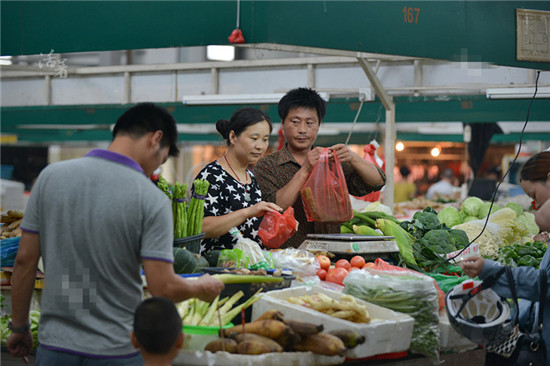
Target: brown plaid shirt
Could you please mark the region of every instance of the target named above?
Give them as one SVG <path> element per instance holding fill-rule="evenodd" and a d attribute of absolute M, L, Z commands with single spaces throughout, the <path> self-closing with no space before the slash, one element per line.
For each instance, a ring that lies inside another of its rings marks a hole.
<path fill-rule="evenodd" d="M 270 202 L 276 202 L 276 192 L 287 185 L 301 167 L 288 150 L 286 143 L 282 149 L 269 155 L 262 157 L 255 166 L 253 171 L 262 193 L 262 200 Z M 293 206 L 295 213 L 295 217 L 299 224 L 297 232 L 280 247 L 282 248 L 299 247 L 310 233 L 340 233 L 340 224 L 331 224 L 319 222 L 308 222 L 306 216 L 301 198 L 299 196 Z M 349 193 L 355 196 L 363 196 L 367 194 L 381 189 L 384 185 L 374 186 L 365 184 L 360 176 L 353 168 L 350 163 L 343 163 L 342 165 Z M 385 182 L 385 173 L 380 169 L 378 169 Z"/>

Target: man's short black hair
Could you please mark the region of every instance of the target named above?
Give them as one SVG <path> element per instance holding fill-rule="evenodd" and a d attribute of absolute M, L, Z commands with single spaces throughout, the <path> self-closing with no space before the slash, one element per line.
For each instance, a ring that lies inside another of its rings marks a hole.
<path fill-rule="evenodd" d="M 318 93 L 313 89 L 301 87 L 301 88 L 292 89 L 283 96 L 278 104 L 278 114 L 283 122 L 291 109 L 299 107 L 309 108 L 316 110 L 320 124 L 326 115 L 326 103 Z"/>
<path fill-rule="evenodd" d="M 140 138 L 148 133 L 160 130 L 164 133 L 161 142 L 162 147 L 169 146 L 169 156 L 178 156 L 179 152 L 177 145 L 178 134 L 175 119 L 165 109 L 148 102 L 146 103 L 139 103 L 134 106 L 123 113 L 118 119 L 113 130 L 113 139 L 118 135 L 126 135 L 135 138 Z"/>
<path fill-rule="evenodd" d="M 157 297 L 153 297 L 143 301 L 135 311 L 133 331 L 136 338 L 145 351 L 152 354 L 166 354 L 173 346 L 182 332 L 182 321 L 173 302 L 167 298 Z"/>

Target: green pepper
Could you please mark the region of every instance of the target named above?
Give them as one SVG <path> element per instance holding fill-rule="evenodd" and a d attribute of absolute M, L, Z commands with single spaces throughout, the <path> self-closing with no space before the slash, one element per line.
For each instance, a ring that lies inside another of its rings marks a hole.
<path fill-rule="evenodd" d="M 524 246 L 518 246 L 516 250 L 517 253 L 519 257 L 522 257 L 526 255 L 537 256 L 537 250 L 535 247 L 523 245 Z"/>
<path fill-rule="evenodd" d="M 539 264 L 539 262 L 536 258 L 531 255 L 527 254 L 527 255 L 522 256 L 520 260 L 517 263 L 518 266 L 532 266 L 534 267 Z"/>
<path fill-rule="evenodd" d="M 512 246 L 507 246 L 500 249 L 498 257 L 503 259 L 510 258 L 516 260 L 519 258 L 518 254 Z"/>

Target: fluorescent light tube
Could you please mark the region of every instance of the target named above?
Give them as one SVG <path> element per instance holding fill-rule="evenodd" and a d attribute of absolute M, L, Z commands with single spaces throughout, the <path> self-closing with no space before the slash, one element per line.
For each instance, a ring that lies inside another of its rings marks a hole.
<path fill-rule="evenodd" d="M 222 94 L 200 95 L 188 95 L 183 97 L 182 100 L 183 104 L 194 105 L 205 105 L 228 104 L 263 104 L 261 103 L 276 104 L 286 93 L 272 93 L 270 94 Z M 327 102 L 330 96 L 326 93 L 319 93 L 322 98 Z"/>
<path fill-rule="evenodd" d="M 531 99 L 535 91 L 534 87 L 531 88 L 494 88 L 486 90 L 486 95 L 488 99 Z M 536 98 L 550 98 L 550 87 L 538 87 Z"/>

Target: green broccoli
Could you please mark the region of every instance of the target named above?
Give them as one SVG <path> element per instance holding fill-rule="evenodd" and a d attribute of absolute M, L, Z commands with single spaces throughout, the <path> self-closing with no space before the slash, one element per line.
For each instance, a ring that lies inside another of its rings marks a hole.
<path fill-rule="evenodd" d="M 425 211 L 421 212 L 417 212 L 413 215 L 413 219 L 416 220 L 423 225 L 425 230 L 434 230 L 439 229 L 441 228 L 441 224 L 437 216 L 437 214 L 430 212 Z"/>
<path fill-rule="evenodd" d="M 462 230 L 455 229 L 451 229 L 448 231 L 457 249 L 461 249 L 465 247 L 469 244 L 469 240 L 467 234 Z"/>
<path fill-rule="evenodd" d="M 426 233 L 422 239 L 421 238 L 422 245 L 426 246 L 434 252 L 434 253 L 443 254 L 449 253 L 457 250 L 453 240 L 448 230 L 441 230 L 432 230 Z"/>

